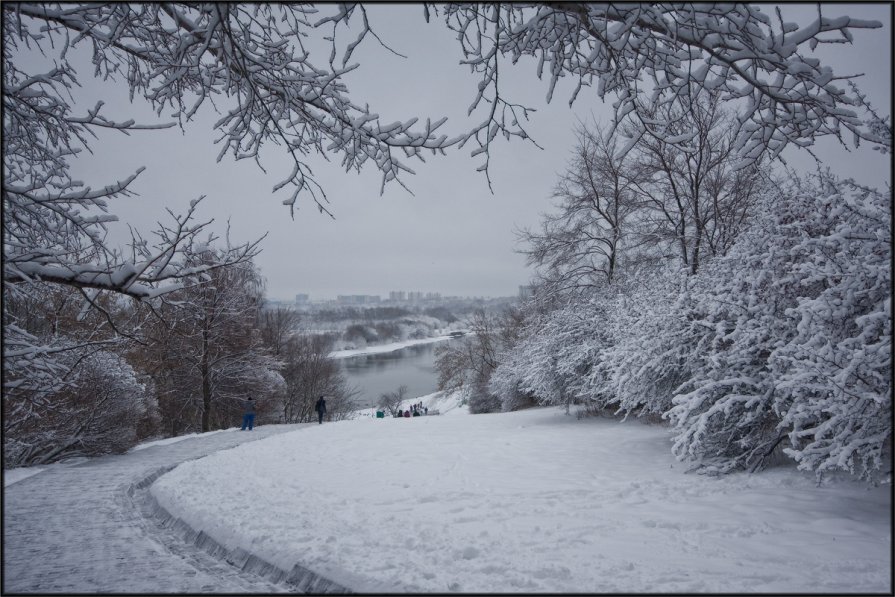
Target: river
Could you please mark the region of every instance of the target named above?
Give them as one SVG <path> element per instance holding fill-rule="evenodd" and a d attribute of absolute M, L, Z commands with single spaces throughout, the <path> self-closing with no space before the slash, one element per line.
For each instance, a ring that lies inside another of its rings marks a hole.
<path fill-rule="evenodd" d="M 404 385 L 408 387 L 407 398 L 413 398 L 435 392 L 437 388 L 437 374 L 434 367 L 435 348 L 450 340 L 413 345 L 387 352 L 363 354 L 338 359 L 349 384 L 357 388 L 360 393 L 355 399 L 360 408 L 373 408 L 382 393 L 397 391 L 399 386 Z"/>

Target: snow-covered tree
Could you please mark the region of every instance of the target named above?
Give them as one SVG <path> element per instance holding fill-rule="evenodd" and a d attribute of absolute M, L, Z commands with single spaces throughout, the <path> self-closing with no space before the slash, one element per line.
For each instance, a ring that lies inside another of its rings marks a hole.
<path fill-rule="evenodd" d="M 780 445 L 807 470 L 845 469 L 869 478 L 879 471 L 891 449 L 891 196 L 823 175 L 819 181 L 783 189 L 783 199 L 767 197 L 762 215 L 726 256 L 713 261 L 697 279 L 689 309 L 683 312 L 704 331 L 692 346 L 690 376 L 672 399 L 674 406 L 667 413 L 678 431 L 673 451 L 707 471 L 761 468 Z"/>
<path fill-rule="evenodd" d="M 499 357 L 499 364 L 490 379 L 489 389 L 501 400 L 502 410 L 512 410 L 533 401 L 543 405 L 564 405 L 567 411 L 572 403 L 599 401 L 601 391 L 596 389 L 593 379 L 597 352 L 605 346 L 606 338 L 604 332 L 606 317 L 601 293 L 587 291 L 571 294 L 551 305 L 542 304 L 539 310 L 530 309 L 520 329 L 518 342 L 504 348 Z"/>
<path fill-rule="evenodd" d="M 761 467 L 785 435 L 778 427 L 780 416 L 773 408 L 775 379 L 767 361 L 775 344 L 786 341 L 793 326 L 784 313 L 795 304 L 797 279 L 785 284 L 788 262 L 783 251 L 777 253 L 771 229 L 756 225 L 727 256 L 708 264 L 696 281 L 686 302 L 679 305 L 676 318 L 692 321 L 694 333 L 680 349 L 689 356 L 686 377 L 679 388 L 664 388 L 674 405 L 666 414 L 678 430 L 673 450 L 678 457 L 688 459 L 707 472 L 726 472 L 740 468 L 755 470 Z"/>
<path fill-rule="evenodd" d="M 122 358 L 132 343 L 130 338 L 119 330 L 133 331 L 135 320 L 112 295 L 101 295 L 92 299 L 97 308 L 85 308 L 82 294 L 74 287 L 36 282 L 28 283 L 28 292 L 10 292 L 4 295 L 3 347 L 4 355 L 3 380 L 3 401 L 4 423 L 7 429 L 27 428 L 34 430 L 43 429 L 54 438 L 59 439 L 50 428 L 57 423 L 47 413 L 55 410 L 54 401 L 71 399 L 84 389 L 82 381 L 97 365 L 91 356 L 100 352 L 109 356 L 102 361 L 109 369 L 103 373 L 111 378 L 128 378 L 130 365 Z M 139 401 L 140 392 L 132 392 L 135 403 Z"/>
<path fill-rule="evenodd" d="M 383 393 L 379 397 L 377 405 L 384 411 L 387 411 L 391 416 L 395 417 L 400 415 L 400 408 L 402 404 L 407 397 L 408 388 L 405 384 L 398 387 L 396 391 Z"/>
<path fill-rule="evenodd" d="M 629 218 L 639 208 L 640 200 L 635 188 L 639 171 L 620 152 L 614 137 L 608 137 L 602 127 L 580 125 L 576 129 L 577 143 L 570 160 L 554 191 L 557 213 L 543 215 L 540 230 L 524 230 L 519 235 L 528 264 L 539 266 L 542 281 L 548 292 L 558 292 L 604 285 L 612 282 L 623 250 L 624 235 L 630 225 Z"/>
<path fill-rule="evenodd" d="M 425 19 L 442 18 L 445 26 L 457 33 L 463 60 L 481 78 L 469 112 L 482 108 L 486 117 L 467 131 L 451 136 L 441 133 L 445 119 L 421 123 L 417 117 L 385 125 L 369 106 L 351 98 L 343 77 L 361 66 L 353 61 L 359 44 L 375 35 L 364 5 L 339 5 L 329 12 L 307 5 L 148 3 L 144 4 L 8 3 L 4 5 L 4 136 L 15 140 L 17 152 L 4 164 L 21 194 L 44 188 L 73 189 L 64 175 L 68 162 L 97 126 L 128 131 L 141 127 L 130 121 L 114 121 L 102 115 L 102 102 L 82 116 L 73 115 L 68 89 L 78 80 L 67 54 L 82 44 L 90 48 L 95 76 L 126 83 L 133 97 L 141 96 L 160 113 L 169 106 L 182 127 L 216 96 L 221 157 L 229 153 L 237 159 L 259 159 L 260 148 L 268 143 L 280 144 L 293 160 L 293 169 L 274 190 L 289 186 L 293 193 L 284 201 L 292 206 L 303 191 L 325 212 L 326 195 L 311 174 L 308 154 L 337 155 L 347 171 L 372 162 L 382 173 L 383 185 L 413 171 L 404 161 L 472 142 L 486 162 L 491 143 L 497 136 L 529 138 L 522 126 L 530 110 L 505 100 L 498 87 L 501 58 L 515 64 L 526 55 L 537 61 L 537 76 L 549 75 L 548 101 L 561 78 L 574 79 L 573 102 L 583 87 L 595 86 L 597 96 L 615 95 L 616 124 L 633 118 L 641 132 L 653 124 L 642 112 L 644 96 L 654 104 L 673 104 L 697 90 L 713 90 L 744 105 L 736 126 L 736 146 L 744 156 L 777 155 L 786 145 L 846 131 L 877 143 L 882 141 L 851 108 L 858 100 L 836 85 L 841 76 L 802 52 L 819 44 L 852 41 L 852 30 L 880 27 L 880 22 L 824 16 L 819 5 L 817 20 L 801 27 L 746 4 L 595 4 L 591 3 L 446 5 L 425 6 Z M 15 58 L 34 47 L 54 53 L 55 65 L 48 73 L 28 72 Z M 313 61 L 302 40 L 313 37 L 332 46 L 326 63 Z M 31 179 L 26 156 L 36 157 L 42 173 Z M 115 193 L 124 193 L 132 177 L 108 188 Z"/>
<path fill-rule="evenodd" d="M 513 64 L 534 62 L 537 76 L 548 80 L 548 102 L 560 80 L 567 78 L 574 84 L 570 104 L 585 87 L 594 87 L 598 97 L 614 96 L 615 123 L 634 122 L 633 140 L 657 124 L 643 110 L 647 105 L 673 105 L 702 91 L 718 91 L 723 99 L 743 104 L 734 128 L 735 149 L 743 158 L 776 157 L 788 144 L 803 145 L 820 136 L 850 133 L 875 142 L 885 142 L 855 113 L 856 97 L 838 85 L 843 78 L 804 51 L 823 43 L 851 43 L 854 29 L 882 27 L 880 22 L 824 16 L 824 6 L 819 3 L 817 18 L 806 26 L 784 21 L 778 8 L 773 15 L 762 5 L 719 3 L 694 4 L 652 3 L 617 4 L 565 2 L 559 3 L 453 4 L 431 7 L 456 32 L 467 63 L 481 78 L 473 109 L 483 101 L 490 109 L 490 125 L 478 131 L 482 152 L 499 133 L 527 137 L 520 124 L 528 111 L 502 95 L 498 86 L 503 57 Z"/>
<path fill-rule="evenodd" d="M 258 324 L 259 311 L 263 296 L 263 280 L 252 261 L 210 270 L 208 282 L 169 294 L 169 302 L 159 312 L 161 316 L 155 323 L 143 362 L 158 387 L 161 413 L 169 435 L 231 427 L 241 414 L 241 400 L 251 395 L 258 400 L 259 420 L 265 416 L 265 409 L 274 411 L 273 402 L 283 383 L 277 372 L 279 364 L 263 344 Z M 216 261 L 224 250 L 210 247 L 198 258 L 208 262 Z"/>
<path fill-rule="evenodd" d="M 259 324 L 263 341 L 271 350 L 274 356 L 280 355 L 288 339 L 295 333 L 301 316 L 293 309 L 278 306 L 274 309 L 262 309 L 259 315 Z"/>
<path fill-rule="evenodd" d="M 67 457 L 121 453 L 133 445 L 151 426 L 155 411 L 148 380 L 139 377 L 132 367 L 119 355 L 106 350 L 80 346 L 60 354 L 56 362 L 67 367 L 68 376 L 58 390 L 45 395 L 45 400 L 9 400 L 4 395 L 4 467 L 25 466 L 49 463 Z"/>
<path fill-rule="evenodd" d="M 501 410 L 501 400 L 489 388 L 489 382 L 493 373 L 500 363 L 500 355 L 517 337 L 520 318 L 513 310 L 506 310 L 499 314 L 488 313 L 479 308 L 473 313 L 470 323 L 470 334 L 460 339 L 438 346 L 435 351 L 435 367 L 438 374 L 438 390 L 452 392 L 461 391 L 472 413 L 487 413 Z"/>
<path fill-rule="evenodd" d="M 200 199 L 193 202 L 185 215 L 174 216 L 172 224 L 159 224 L 153 239 L 145 239 L 136 230 L 128 253 L 106 243 L 106 225 L 118 218 L 109 212 L 110 201 L 133 193 L 128 189 L 143 169 L 115 181 L 91 187 L 71 177 L 71 161 L 80 153 L 90 149 L 89 139 L 99 130 L 110 129 L 127 133 L 171 125 L 137 125 L 133 120 L 115 121 L 103 115 L 103 101 L 83 114 L 78 112 L 70 93 L 78 84 L 76 73 L 65 57 L 69 47 L 83 37 L 74 30 L 58 29 L 56 16 L 78 22 L 77 29 L 84 32 L 96 7 L 7 4 L 3 6 L 3 190 L 4 292 L 27 292 L 28 283 L 35 280 L 80 288 L 89 303 L 101 291 L 109 291 L 148 301 L 164 293 L 197 281 L 205 270 L 251 258 L 257 242 L 234 247 L 222 263 L 187 267 L 198 237 L 209 225 L 195 221 L 195 212 Z M 47 72 L 29 72 L 18 58 L 37 49 L 59 51 L 52 69 Z M 112 48 L 94 37 L 97 74 L 112 75 L 128 62 L 122 55 L 119 63 L 100 57 Z M 122 4 L 118 16 L 106 15 L 113 20 L 124 16 L 127 6 Z M 35 20 L 29 16 L 33 11 L 42 15 Z"/>
<path fill-rule="evenodd" d="M 671 397 L 678 386 L 688 378 L 694 353 L 698 354 L 700 347 L 696 342 L 699 332 L 697 325 L 684 314 L 684 307 L 689 305 L 688 282 L 681 268 L 667 265 L 654 265 L 629 274 L 624 288 L 620 288 L 606 309 L 607 315 L 603 323 L 607 340 L 595 359 L 594 386 L 602 390 L 605 404 L 619 414 L 640 416 L 661 415 L 671 406 Z"/>
<path fill-rule="evenodd" d="M 783 415 L 782 424 L 789 432 L 789 446 L 785 451 L 805 469 L 819 471 L 842 469 L 867 477 L 891 471 L 892 445 L 892 263 L 891 192 L 883 193 L 826 176 L 819 183 L 798 190 L 805 208 L 803 230 L 789 255 L 793 263 L 790 275 L 796 276 L 804 287 L 797 305 L 789 315 L 794 319 L 796 333 L 791 342 L 776 349 L 770 357 L 773 365 L 778 371 L 776 407 Z M 805 293 L 804 288 L 818 288 L 819 292 Z"/>
<path fill-rule="evenodd" d="M 281 396 L 280 410 L 283 422 L 290 423 L 310 422 L 316 419 L 315 404 L 320 395 L 325 395 L 327 404 L 327 417 L 332 420 L 341 420 L 349 417 L 355 408 L 354 399 L 359 392 L 349 385 L 338 363 L 329 356 L 333 346 L 332 338 L 325 335 L 293 335 L 285 343 L 279 357 L 282 362 L 280 371 L 285 383 L 285 390 Z"/>
<path fill-rule="evenodd" d="M 704 258 L 725 253 L 747 222 L 755 200 L 769 183 L 764 160 L 757 158 L 744 165 L 735 145 L 736 118 L 733 113 L 725 109 L 719 93 L 693 90 L 693 97 L 685 96 L 676 104 L 654 104 L 643 109 L 651 124 L 642 135 L 631 126 L 626 127 L 637 142 L 627 146 L 637 164 L 627 168 L 635 174 L 631 183 L 639 198 L 635 232 L 628 244 L 635 250 L 656 255 L 675 254 L 691 273 L 696 273 Z"/>
<path fill-rule="evenodd" d="M 600 409 L 611 406 L 619 413 L 656 416 L 668 410 L 674 389 L 686 379 L 694 344 L 701 334 L 687 313 L 686 281 L 677 272 L 683 269 L 695 275 L 702 259 L 727 252 L 749 220 L 757 200 L 768 187 L 769 177 L 759 171 L 760 160 L 742 167 L 733 148 L 731 115 L 722 108 L 718 94 L 705 92 L 699 96 L 681 98 L 681 104 L 654 106 L 650 115 L 651 129 L 623 151 L 598 127 L 581 127 L 575 153 L 557 188 L 559 213 L 544 215 L 542 230 L 523 234 L 529 263 L 536 266 L 546 292 L 563 297 L 547 316 L 531 320 L 522 340 L 507 356 L 495 378 L 495 391 L 509 400 L 519 390 L 549 404 L 583 400 Z"/>

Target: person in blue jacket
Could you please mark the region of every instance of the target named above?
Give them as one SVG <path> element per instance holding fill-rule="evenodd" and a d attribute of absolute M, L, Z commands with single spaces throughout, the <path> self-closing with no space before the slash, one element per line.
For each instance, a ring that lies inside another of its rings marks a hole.
<path fill-rule="evenodd" d="M 249 398 L 243 401 L 243 407 L 244 411 L 241 431 L 245 431 L 247 427 L 250 431 L 253 430 L 253 426 L 255 415 L 255 400 L 251 397 L 247 397 Z"/>

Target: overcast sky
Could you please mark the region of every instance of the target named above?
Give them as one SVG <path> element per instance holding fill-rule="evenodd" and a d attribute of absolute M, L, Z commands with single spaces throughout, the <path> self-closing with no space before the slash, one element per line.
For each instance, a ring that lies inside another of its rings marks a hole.
<path fill-rule="evenodd" d="M 540 214 L 551 209 L 551 191 L 573 147 L 575 120 L 596 118 L 608 123 L 610 110 L 585 89 L 570 109 L 568 102 L 570 86 L 558 88 L 550 105 L 545 102 L 547 84 L 535 78 L 533 62 L 501 69 L 501 85 L 505 96 L 538 109 L 526 129 L 544 149 L 517 140 L 498 143 L 491 157 L 492 195 L 484 175 L 476 171 L 481 159 L 468 157 L 472 146 L 411 165 L 418 174 L 404 178 L 413 195 L 392 183 L 380 197 L 380 173 L 369 166 L 359 175 L 312 155 L 308 162 L 328 194 L 335 220 L 318 213 L 310 201 L 300 201 L 293 221 L 282 202 L 287 192 L 271 193 L 272 187 L 292 169 L 283 148 L 271 144 L 261 152 L 266 174 L 250 161 L 235 162 L 229 155 L 218 164 L 212 124 L 216 118 L 209 104 L 185 133 L 178 129 L 133 133 L 130 137 L 102 132 L 92 155 L 78 163 L 77 172 L 94 187 L 125 177 L 142 165 L 147 168 L 132 187 L 141 197 L 118 200 L 110 209 L 124 221 L 147 233 L 158 220 L 166 221 L 165 207 L 182 214 L 191 200 L 206 194 L 198 217 L 203 220 L 214 218 L 219 231 L 230 220 L 232 240 L 242 242 L 268 233 L 256 261 L 267 278 L 268 298 L 290 300 L 298 293 L 307 293 L 314 301 L 342 294 L 387 294 L 392 290 L 439 292 L 445 295 L 510 296 L 533 275 L 520 254 L 514 230 L 537 225 Z M 421 5 L 368 5 L 373 27 L 391 47 L 409 58 L 397 58 L 368 39 L 353 56 L 362 65 L 347 81 L 355 104 L 366 103 L 386 121 L 448 117 L 446 133 L 458 134 L 482 118 L 480 112 L 468 118 L 465 113 L 476 92 L 476 80 L 460 62 L 459 44 L 437 18 L 426 24 Z M 855 45 L 820 46 L 817 53 L 839 73 L 866 73 L 859 83 L 880 113 L 889 114 L 891 99 L 891 4 L 824 5 L 824 15 L 877 19 L 885 24 L 881 30 L 855 30 Z M 816 147 L 836 173 L 879 187 L 890 181 L 891 159 L 865 147 L 850 154 L 829 141 Z M 82 68 L 79 96 L 87 106 L 97 99 L 106 100 L 110 117 L 155 120 L 139 99 L 129 106 L 125 86 L 96 83 L 89 68 Z M 803 25 L 813 19 L 817 9 L 811 5 L 784 5 L 785 16 Z M 791 163 L 801 168 L 814 167 L 806 153 L 787 152 Z M 112 237 L 124 243 L 123 225 L 112 230 Z"/>

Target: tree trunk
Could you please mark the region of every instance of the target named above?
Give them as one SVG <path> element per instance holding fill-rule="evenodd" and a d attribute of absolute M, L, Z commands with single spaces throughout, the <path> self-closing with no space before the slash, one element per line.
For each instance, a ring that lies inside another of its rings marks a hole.
<path fill-rule="evenodd" d="M 202 433 L 210 431 L 209 426 L 211 407 L 211 388 L 210 377 L 209 356 L 208 333 L 207 329 L 203 329 L 202 336 L 202 349 L 200 369 L 202 378 L 202 393 L 203 407 L 201 425 L 201 429 Z"/>

